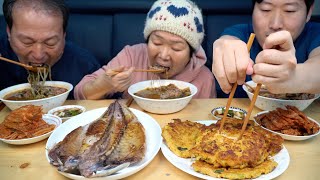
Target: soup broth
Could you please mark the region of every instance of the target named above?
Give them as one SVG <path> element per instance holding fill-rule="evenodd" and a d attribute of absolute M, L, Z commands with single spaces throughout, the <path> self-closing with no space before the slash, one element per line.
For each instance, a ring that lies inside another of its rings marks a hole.
<path fill-rule="evenodd" d="M 189 87 L 188 87 L 184 89 L 180 89 L 176 86 L 173 84 L 168 84 L 170 85 L 151 88 L 147 88 L 139 91 L 135 93 L 134 94 L 141 97 L 152 99 L 173 99 L 185 97 L 191 95 L 191 92 Z"/>
<path fill-rule="evenodd" d="M 42 91 L 41 94 L 43 95 L 39 96 L 35 95 L 32 93 L 32 89 L 30 88 L 25 89 L 10 93 L 5 96 L 4 99 L 9 100 L 21 101 L 28 100 L 32 100 L 45 98 L 55 96 L 63 93 L 67 91 L 67 89 L 66 88 L 50 86 L 42 86 L 44 87 L 40 90 Z"/>

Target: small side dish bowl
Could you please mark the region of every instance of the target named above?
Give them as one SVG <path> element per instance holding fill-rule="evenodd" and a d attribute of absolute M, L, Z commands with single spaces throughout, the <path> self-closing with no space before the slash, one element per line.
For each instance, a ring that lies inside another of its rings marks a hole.
<path fill-rule="evenodd" d="M 271 130 L 261 125 L 256 121 L 255 117 L 262 114 L 269 113 L 269 111 L 264 111 L 257 113 L 254 117 L 254 122 L 262 128 L 275 134 L 276 134 L 280 135 L 283 139 L 287 140 L 296 141 L 300 141 L 309 139 L 314 137 L 320 134 L 320 130 L 318 130 L 318 132 L 314 134 L 310 135 L 296 136 L 298 135 L 291 135 L 278 132 Z M 315 120 L 309 117 L 306 117 L 311 121 L 312 121 L 320 127 L 320 123 Z"/>
<path fill-rule="evenodd" d="M 227 117 L 230 117 L 238 119 L 244 119 L 247 113 L 248 112 L 240 108 L 234 107 L 230 107 L 228 111 Z M 213 109 L 212 109 L 211 113 L 213 116 L 214 117 L 218 120 L 222 118 L 224 114 L 225 108 L 226 107 L 217 107 Z"/>
<path fill-rule="evenodd" d="M 61 118 L 63 122 L 66 120 L 70 119 L 70 118 L 78 115 L 86 111 L 85 107 L 78 105 L 67 105 L 63 106 L 60 106 L 52 109 L 48 111 L 48 114 L 51 114 L 57 116 Z"/>
<path fill-rule="evenodd" d="M 254 105 L 262 110 L 265 110 L 269 111 L 274 110 L 279 107 L 281 108 L 285 108 L 286 105 L 294 106 L 298 108 L 301 111 L 305 110 L 313 101 L 320 97 L 320 94 L 315 94 L 314 98 L 310 99 L 296 100 L 289 100 L 272 98 L 261 96 L 259 95 Z M 242 87 L 247 94 L 250 100 L 252 100 L 253 94 L 251 91 L 249 91 L 247 86 L 246 85 L 242 85 Z M 245 82 L 252 87 L 256 87 L 256 83 L 252 81 Z"/>
<path fill-rule="evenodd" d="M 139 106 L 146 111 L 157 114 L 168 114 L 172 113 L 177 112 L 185 108 L 192 98 L 197 92 L 197 87 L 190 83 L 182 81 L 174 80 L 147 80 L 149 81 L 145 81 L 139 82 L 134 84 L 129 87 L 128 92 L 134 99 Z M 170 84 L 173 84 L 179 88 L 180 89 L 188 88 L 189 86 L 191 93 L 191 95 L 185 97 L 172 99 L 156 99 L 146 98 L 135 95 L 135 93 L 141 90 L 152 87 L 155 87 L 166 86 Z"/>
<path fill-rule="evenodd" d="M 51 131 L 42 135 L 30 138 L 20 139 L 13 140 L 5 139 L 0 138 L 0 140 L 8 144 L 19 145 L 31 144 L 32 143 L 38 142 L 45 139 L 49 137 L 53 131 L 59 126 L 62 124 L 62 119 L 57 116 L 56 116 L 49 114 L 44 114 L 41 118 L 49 124 L 54 124 L 56 126 L 55 129 Z"/>
<path fill-rule="evenodd" d="M 18 108 L 23 106 L 28 105 L 42 106 L 43 110 L 46 114 L 49 110 L 58 106 L 60 106 L 64 103 L 73 87 L 73 85 L 67 82 L 59 81 L 46 81 L 44 85 L 47 86 L 52 86 L 65 88 L 68 90 L 67 91 L 61 94 L 54 96 L 46 98 L 31 100 L 10 100 L 4 99 L 6 95 L 7 95 L 14 92 L 25 89 L 30 88 L 30 84 L 29 83 L 25 83 L 12 86 L 4 89 L 0 91 L 0 99 L 5 105 L 9 107 L 9 109 L 14 110 Z"/>

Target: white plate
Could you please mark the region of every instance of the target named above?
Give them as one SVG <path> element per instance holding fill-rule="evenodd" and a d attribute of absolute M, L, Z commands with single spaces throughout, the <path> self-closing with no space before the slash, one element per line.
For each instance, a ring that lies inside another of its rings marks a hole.
<path fill-rule="evenodd" d="M 191 166 L 193 162 L 190 158 L 183 158 L 179 157 L 172 152 L 167 146 L 163 140 L 163 142 L 161 148 L 161 150 L 163 154 L 169 162 L 171 162 L 174 166 L 187 173 L 191 175 L 195 176 L 199 178 L 211 180 L 226 180 L 222 178 L 217 178 L 199 173 L 193 170 L 192 166 Z M 277 154 L 271 158 L 271 159 L 275 160 L 278 164 L 276 168 L 271 172 L 267 174 L 262 175 L 255 179 L 260 180 L 264 179 L 262 180 L 272 179 L 280 175 L 288 168 L 290 160 L 290 157 L 288 152 L 286 148 L 283 146 L 282 150 Z M 210 125 L 211 123 L 215 123 L 218 121 L 212 120 L 206 120 L 204 121 L 196 121 L 198 122 L 206 125 Z"/>
<path fill-rule="evenodd" d="M 124 178 L 133 174 L 137 172 L 142 169 L 149 164 L 159 151 L 162 142 L 161 129 L 159 125 L 152 117 L 147 114 L 135 109 L 129 108 L 137 117 L 143 126 L 145 130 L 146 140 L 146 150 L 145 157 L 141 161 L 122 170 L 112 175 L 106 177 L 94 178 L 95 180 L 106 179 L 110 180 L 113 179 L 119 179 Z M 95 120 L 101 116 L 108 108 L 100 108 L 94 110 L 88 111 L 77 116 L 71 118 L 67 121 L 63 123 L 60 127 L 55 130 L 49 138 L 46 145 L 46 156 L 49 163 L 50 161 L 48 155 L 48 150 L 52 149 L 55 144 L 63 140 L 65 136 L 73 130 L 80 126 L 85 125 Z M 86 179 L 85 177 L 68 173 L 61 172 L 57 170 L 58 172 L 67 177 L 73 179 Z"/>
<path fill-rule="evenodd" d="M 58 111 L 59 111 L 63 110 L 76 108 L 81 110 L 82 112 L 79 114 L 77 115 L 79 115 L 86 111 L 85 107 L 78 105 L 66 105 L 62 106 L 59 106 L 48 111 L 48 114 L 56 115 L 54 114 Z M 65 120 L 71 119 L 69 118 L 74 117 L 72 116 L 70 117 L 60 117 L 64 123 Z"/>
<path fill-rule="evenodd" d="M 48 138 L 53 131 L 51 131 L 47 133 L 42 135 L 31 138 L 19 139 L 15 140 L 1 139 L 0 137 L 0 140 L 4 142 L 9 144 L 20 145 L 29 144 L 41 141 L 42 140 Z M 61 118 L 58 117 L 50 114 L 44 114 L 42 117 L 44 121 L 45 121 L 49 124 L 53 124 L 56 125 L 55 130 L 60 124 L 61 126 L 62 121 Z"/>
<path fill-rule="evenodd" d="M 287 140 L 298 141 L 306 140 L 316 136 L 320 134 L 320 130 L 315 134 L 303 136 L 298 136 L 285 134 L 273 131 L 265 127 L 261 126 L 262 128 L 271 132 L 275 134 L 276 134 L 280 135 L 283 139 Z M 320 126 L 319 122 L 318 122 L 315 120 L 309 117 L 306 117 L 310 120 L 314 122 L 319 126 Z M 262 114 L 270 112 L 268 111 L 263 111 L 261 112 L 256 114 L 254 117 L 257 117 L 255 116 Z M 255 123 L 259 125 L 255 120 L 254 118 Z"/>

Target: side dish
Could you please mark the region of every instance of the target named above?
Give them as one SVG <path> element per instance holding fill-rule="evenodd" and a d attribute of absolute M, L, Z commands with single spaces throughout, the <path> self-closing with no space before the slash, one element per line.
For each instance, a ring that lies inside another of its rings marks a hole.
<path fill-rule="evenodd" d="M 47 133 L 51 131 L 56 127 L 55 125 L 46 123 L 42 118 L 43 112 L 42 114 L 42 109 L 40 106 L 28 105 L 24 106 L 12 111 L 5 119 L 0 125 L 0 138 L 5 139 L 13 140 L 17 139 L 21 139 L 30 138 L 42 135 Z"/>
<path fill-rule="evenodd" d="M 286 109 L 278 108 L 275 110 L 260 114 L 254 117 L 256 122 L 260 125 L 268 129 L 279 133 L 297 136 L 306 136 L 316 134 L 319 130 L 319 125 L 309 119 L 308 118 L 303 112 L 298 110 L 296 107 L 287 105 Z"/>
<path fill-rule="evenodd" d="M 82 109 L 75 107 L 71 107 L 73 108 L 69 108 L 58 110 L 52 113 L 52 114 L 62 118 L 75 116 L 80 114 L 84 111 Z"/>
<path fill-rule="evenodd" d="M 235 118 L 236 119 L 244 119 L 245 115 L 246 115 L 246 111 L 239 108 L 230 107 L 228 111 L 227 117 Z M 217 107 L 219 108 L 214 108 L 212 112 L 212 113 L 215 117 L 219 119 L 224 117 L 223 116 L 225 111 L 225 107 Z"/>

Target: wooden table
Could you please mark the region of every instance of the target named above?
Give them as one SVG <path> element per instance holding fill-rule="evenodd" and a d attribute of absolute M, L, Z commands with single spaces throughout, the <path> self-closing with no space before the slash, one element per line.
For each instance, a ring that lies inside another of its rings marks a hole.
<path fill-rule="evenodd" d="M 58 173 L 56 169 L 47 162 L 45 155 L 45 148 L 46 140 L 36 143 L 22 146 L 12 145 L 0 142 L 0 180 L 22 179 L 52 179 L 57 180 L 66 178 Z M 288 169 L 280 176 L 276 179 L 282 180 L 297 179 L 311 180 L 319 179 L 320 175 L 320 135 L 309 140 L 296 142 L 292 141 L 285 141 L 284 144 L 288 150 L 290 155 L 290 163 Z M 211 119 L 210 111 L 215 107 L 221 106 L 225 106 L 227 99 L 193 99 L 187 107 L 180 112 L 168 115 L 158 115 L 149 113 L 162 127 L 175 118 L 179 118 L 185 120 L 204 120 Z M 151 163 L 142 170 L 126 179 L 135 179 L 140 180 L 144 179 L 161 180 L 167 179 L 184 180 L 198 179 L 186 173 L 173 166 L 163 155 L 160 150 Z M 91 101 L 68 101 L 64 104 L 76 104 L 84 106 L 89 110 L 101 107 L 107 107 L 113 100 L 107 100 Z M 320 102 L 319 99 L 304 111 L 308 116 L 320 122 Z M 231 105 L 246 109 L 249 105 L 249 99 L 234 99 Z M 0 123 L 4 118 L 10 111 L 6 106 L 0 113 Z M 23 169 L 18 166 L 24 163 L 31 163 L 28 167 Z M 130 107 L 141 110 L 137 104 L 133 103 Z M 256 108 L 252 111 L 252 116 L 261 111 Z"/>

